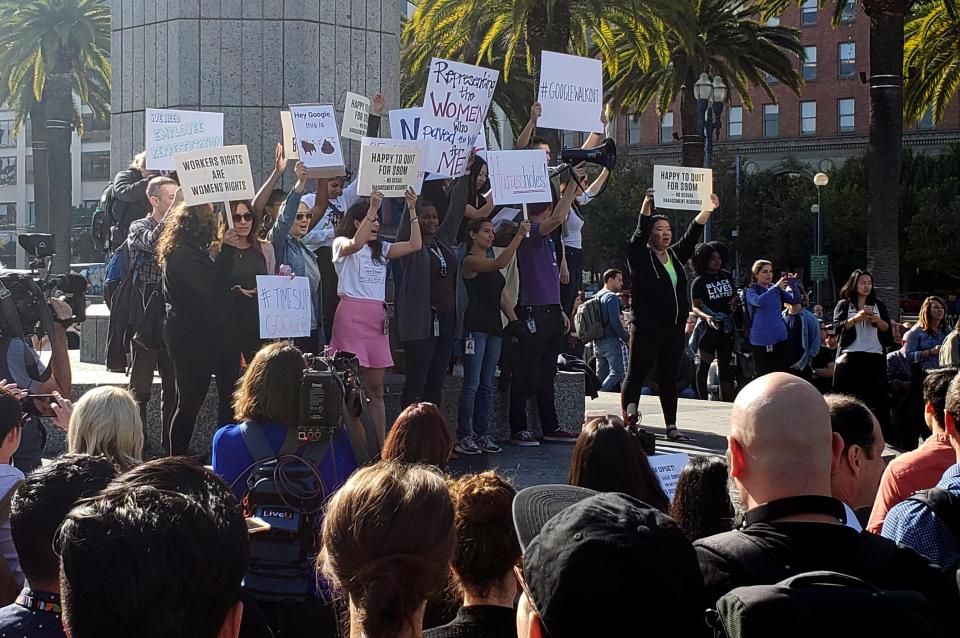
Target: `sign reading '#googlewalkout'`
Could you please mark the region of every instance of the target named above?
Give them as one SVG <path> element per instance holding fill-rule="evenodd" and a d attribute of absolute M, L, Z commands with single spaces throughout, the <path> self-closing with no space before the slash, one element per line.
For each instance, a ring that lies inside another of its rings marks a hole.
<path fill-rule="evenodd" d="M 145 130 L 146 168 L 150 170 L 171 171 L 175 170 L 174 155 L 223 146 L 223 113 L 160 109 L 146 109 Z"/>

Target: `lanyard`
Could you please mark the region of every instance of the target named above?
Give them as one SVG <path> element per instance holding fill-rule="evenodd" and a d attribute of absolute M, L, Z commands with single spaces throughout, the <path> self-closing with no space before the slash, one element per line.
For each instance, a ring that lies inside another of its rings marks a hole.
<path fill-rule="evenodd" d="M 427 246 L 428 250 L 439 260 L 439 273 L 441 278 L 446 278 L 448 275 L 448 268 L 446 260 L 440 247 L 436 244 L 433 246 Z"/>

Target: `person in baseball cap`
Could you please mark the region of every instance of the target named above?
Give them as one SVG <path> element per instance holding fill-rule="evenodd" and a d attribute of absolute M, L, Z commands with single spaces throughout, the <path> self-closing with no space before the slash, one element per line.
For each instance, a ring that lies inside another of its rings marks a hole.
<path fill-rule="evenodd" d="M 644 502 L 620 493 L 599 493 L 588 489 L 564 485 L 542 485 L 520 490 L 513 502 L 514 521 L 522 551 L 522 573 L 518 573 L 523 589 L 518 608 L 518 638 L 575 638 L 622 635 L 643 636 L 664 629 L 677 636 L 710 635 L 704 620 L 702 578 L 694 547 L 672 519 Z"/>

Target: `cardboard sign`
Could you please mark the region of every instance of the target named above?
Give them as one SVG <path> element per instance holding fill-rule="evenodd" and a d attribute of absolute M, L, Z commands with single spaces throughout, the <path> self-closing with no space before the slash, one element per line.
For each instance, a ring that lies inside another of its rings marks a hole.
<path fill-rule="evenodd" d="M 424 171 L 450 177 L 456 177 L 465 173 L 469 153 L 473 149 L 490 107 L 491 100 L 497 85 L 499 71 L 446 60 L 434 58 L 431 62 L 421 118 L 418 139 L 431 142 Z"/>
<path fill-rule="evenodd" d="M 344 112 L 341 130 L 341 136 L 348 139 L 361 140 L 366 134 L 368 124 L 370 107 L 371 102 L 367 97 L 350 92 L 346 93 Z"/>
<path fill-rule="evenodd" d="M 421 141 L 415 140 L 404 141 L 400 140 L 379 138 L 363 137 L 361 141 L 362 146 L 375 146 L 407 150 L 414 148 L 421 150 L 420 168 L 417 172 L 417 176 L 415 181 L 412 185 L 416 193 L 420 194 L 425 176 L 422 166 L 427 150 L 427 145 Z M 358 179 L 365 171 L 362 161 L 358 173 Z M 363 196 L 368 196 L 368 194 L 359 193 Z"/>
<path fill-rule="evenodd" d="M 333 105 L 308 105 L 290 105 L 290 111 L 300 159 L 309 171 L 310 177 L 331 177 L 345 175 L 345 165 Z"/>
<path fill-rule="evenodd" d="M 542 114 L 538 121 L 538 126 L 552 129 L 602 133 L 604 129 L 600 119 L 603 109 L 603 75 L 602 64 L 599 60 L 551 52 L 543 50 L 538 99 L 542 108 Z"/>
<path fill-rule="evenodd" d="M 299 153 L 297 147 L 297 142 L 293 127 L 292 118 L 289 111 L 281 111 L 280 113 L 282 130 L 283 144 L 285 155 L 288 160 L 299 160 Z"/>
<path fill-rule="evenodd" d="M 370 196 L 374 191 L 379 191 L 386 197 L 403 197 L 409 187 L 415 187 L 418 181 L 422 184 L 423 173 L 419 170 L 424 154 L 422 147 L 418 145 L 401 146 L 365 143 L 361 146 L 357 193 L 361 196 Z"/>
<path fill-rule="evenodd" d="M 197 150 L 222 147 L 224 142 L 223 137 L 223 113 L 152 109 L 147 108 L 145 116 L 145 130 L 146 168 L 150 170 L 167 171 L 175 171 L 174 156 L 179 154 Z"/>
<path fill-rule="evenodd" d="M 422 109 L 421 107 L 415 107 L 404 109 L 394 109 L 389 112 L 389 117 L 391 138 L 395 140 L 414 140 L 418 139 Z"/>
<path fill-rule="evenodd" d="M 551 202 L 552 198 L 546 153 L 543 149 L 533 149 L 531 150 L 499 151 L 488 152 L 488 165 L 493 201 L 497 204 L 523 204 Z"/>
<path fill-rule="evenodd" d="M 312 304 L 309 277 L 298 277 L 263 275 L 256 275 L 260 337 L 264 339 L 272 339 L 305 337 L 310 336 Z"/>
<path fill-rule="evenodd" d="M 713 191 L 712 169 L 680 167 L 655 165 L 653 178 L 654 198 L 655 207 L 660 208 L 701 211 L 714 209 L 710 197 Z"/>
<path fill-rule="evenodd" d="M 188 206 L 211 203 L 253 199 L 255 193 L 247 147 L 243 145 L 200 150 L 176 155 L 174 159 L 174 168 L 177 172 L 185 202 Z"/>
<path fill-rule="evenodd" d="M 672 454 L 660 454 L 649 456 L 648 460 L 661 485 L 669 500 L 672 501 L 676 490 L 676 485 L 682 470 L 686 465 L 689 459 L 689 455 L 685 453 L 676 453 Z"/>

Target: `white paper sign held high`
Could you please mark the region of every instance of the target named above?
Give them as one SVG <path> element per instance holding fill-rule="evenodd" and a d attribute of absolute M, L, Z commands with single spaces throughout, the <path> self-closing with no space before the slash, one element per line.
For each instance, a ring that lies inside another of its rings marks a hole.
<path fill-rule="evenodd" d="M 701 211 L 714 209 L 710 197 L 713 191 L 713 178 L 711 169 L 655 165 L 653 178 L 654 198 L 654 205 L 658 208 Z"/>
<path fill-rule="evenodd" d="M 146 109 L 145 120 L 145 132 L 146 168 L 150 170 L 169 171 L 175 170 L 174 161 L 175 155 L 192 151 L 223 146 L 223 113 L 175 110 Z"/>
<path fill-rule="evenodd" d="M 176 155 L 174 159 L 174 167 L 177 172 L 186 205 L 190 206 L 201 204 L 253 199 L 255 192 L 247 146 L 237 145 L 194 151 Z"/>
<path fill-rule="evenodd" d="M 341 137 L 360 141 L 366 133 L 369 118 L 370 100 L 364 96 L 350 92 L 346 93 L 341 132 Z"/>
<path fill-rule="evenodd" d="M 345 171 L 340 137 L 332 105 L 290 105 L 290 111 L 301 162 L 306 166 L 311 177 L 330 177 L 343 175 Z"/>
<path fill-rule="evenodd" d="M 497 204 L 525 204 L 551 202 L 552 197 L 548 173 L 546 152 L 540 148 L 530 150 L 496 151 L 488 151 L 488 164 L 493 201 Z"/>
<path fill-rule="evenodd" d="M 538 99 L 542 108 L 542 113 L 537 125 L 544 128 L 600 133 L 604 131 L 600 118 L 603 110 L 603 77 L 602 64 L 599 60 L 551 52 L 543 50 Z"/>
<path fill-rule="evenodd" d="M 421 157 L 419 161 L 420 167 L 415 181 L 412 185 L 416 193 L 419 195 L 421 191 L 425 176 L 422 166 L 427 152 L 427 144 L 421 141 L 413 139 L 409 140 L 405 140 L 363 137 L 361 141 L 362 146 L 376 146 L 394 149 L 402 149 L 407 150 L 414 148 L 421 150 Z M 361 177 L 365 175 L 365 168 L 362 161 L 363 154 L 361 156 L 361 163 L 358 172 L 358 188 L 363 184 Z M 360 192 L 360 196 L 368 196 L 369 194 L 364 194 Z"/>
<path fill-rule="evenodd" d="M 285 155 L 288 160 L 295 160 L 299 159 L 299 153 L 297 147 L 297 140 L 294 132 L 291 114 L 289 111 L 280 111 L 281 120 L 281 124 L 283 140 L 283 144 Z"/>
<path fill-rule="evenodd" d="M 421 146 L 399 146 L 365 143 L 361 147 L 357 192 L 359 196 L 368 196 L 378 190 L 386 197 L 402 197 L 408 188 L 416 186 L 419 180 L 422 185 L 422 174 L 420 166 L 424 155 Z"/>
<path fill-rule="evenodd" d="M 259 315 L 260 337 L 264 339 L 306 337 L 310 335 L 312 302 L 309 284 L 309 278 L 265 275 L 256 276 Z"/>

